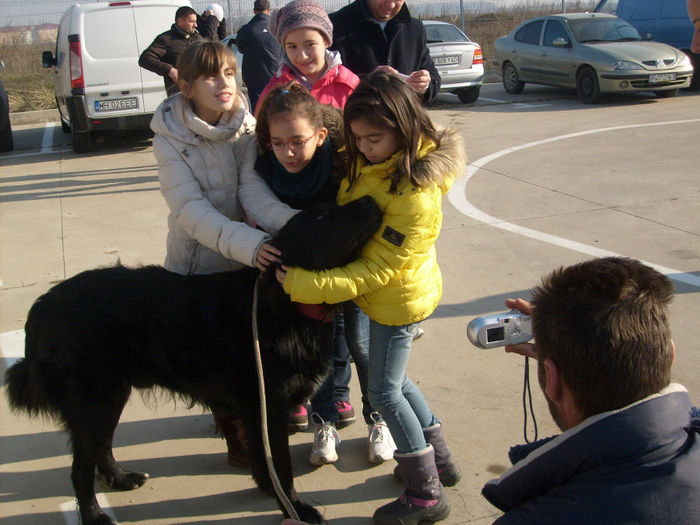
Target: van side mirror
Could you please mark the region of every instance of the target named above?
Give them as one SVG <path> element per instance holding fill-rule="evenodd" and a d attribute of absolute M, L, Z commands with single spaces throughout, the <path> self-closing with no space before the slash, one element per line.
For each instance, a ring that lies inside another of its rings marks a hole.
<path fill-rule="evenodd" d="M 51 67 L 56 65 L 56 60 L 53 56 L 52 52 L 50 51 L 44 51 L 42 54 L 42 66 L 46 68 Z"/>

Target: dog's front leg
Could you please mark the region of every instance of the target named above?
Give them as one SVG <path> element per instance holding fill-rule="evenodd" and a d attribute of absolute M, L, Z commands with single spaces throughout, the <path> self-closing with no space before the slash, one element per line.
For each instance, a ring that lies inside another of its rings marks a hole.
<path fill-rule="evenodd" d="M 323 516 L 311 506 L 300 501 L 298 495 L 293 486 L 293 473 L 289 448 L 288 431 L 287 427 L 289 414 L 285 411 L 276 410 L 268 413 L 268 426 L 271 452 L 276 473 L 281 485 L 282 489 L 294 507 L 300 519 L 305 522 L 314 524 L 323 523 Z M 256 429 L 250 428 L 249 435 L 255 435 L 256 439 L 251 441 L 250 455 L 251 467 L 254 478 L 260 487 L 271 495 L 277 498 L 284 513 L 289 517 L 282 502 L 277 497 L 267 467 L 262 441 L 260 425 L 258 424 Z"/>

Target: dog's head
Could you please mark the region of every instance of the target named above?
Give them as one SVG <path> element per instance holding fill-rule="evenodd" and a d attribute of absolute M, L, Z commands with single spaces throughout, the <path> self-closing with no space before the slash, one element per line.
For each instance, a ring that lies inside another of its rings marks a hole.
<path fill-rule="evenodd" d="M 371 197 L 366 196 L 342 206 L 331 203 L 316 205 L 300 212 L 290 219 L 270 243 L 281 251 L 283 263 L 288 266 L 296 266 L 311 270 L 322 270 L 345 265 L 358 257 L 362 248 L 381 224 L 382 212 Z"/>

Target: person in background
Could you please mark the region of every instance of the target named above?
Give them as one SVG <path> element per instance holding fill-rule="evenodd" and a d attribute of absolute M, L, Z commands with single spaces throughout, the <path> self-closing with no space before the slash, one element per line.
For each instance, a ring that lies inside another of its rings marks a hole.
<path fill-rule="evenodd" d="M 691 51 L 694 53 L 700 53 L 700 0 L 687 0 L 687 7 L 690 19 L 693 24 L 695 29 L 691 46 Z M 697 72 L 694 74 L 700 74 Z"/>
<path fill-rule="evenodd" d="M 224 18 L 224 14 L 223 7 L 219 4 L 215 3 L 207 6 L 202 14 L 197 17 L 197 31 L 205 38 L 212 40 L 223 40 L 226 35 L 226 24 Z"/>
<path fill-rule="evenodd" d="M 190 45 L 203 39 L 196 30 L 197 16 L 196 12 L 189 6 L 184 6 L 177 9 L 175 15 L 175 22 L 169 30 L 157 36 L 154 40 L 141 54 L 139 60 L 139 66 L 163 77 L 166 91 L 169 95 L 179 90 L 178 78 L 178 71 L 176 65 L 179 55 Z"/>
<path fill-rule="evenodd" d="M 498 479 L 487 482 L 482 491 L 485 498 L 505 513 L 494 522 L 499 525 L 585 523 L 632 523 L 644 525 L 700 523 L 700 412 L 692 407 L 686 388 L 671 382 L 671 369 L 676 349 L 671 337 L 668 311 L 674 289 L 668 278 L 637 260 L 618 257 L 591 260 L 553 271 L 534 289 L 532 302 L 509 299 L 505 305 L 531 315 L 535 342 L 506 347 L 506 351 L 538 359 L 538 379 L 553 418 L 564 434 L 512 448 L 509 455 L 514 466 Z"/>
<path fill-rule="evenodd" d="M 431 315 L 442 296 L 442 279 L 437 262 L 435 245 L 442 223 L 442 198 L 465 167 L 465 146 L 456 130 L 436 130 L 416 93 L 406 82 L 384 71 L 376 71 L 366 77 L 348 99 L 344 112 L 345 133 L 348 156 L 346 175 L 341 182 L 337 200 L 341 205 L 367 195 L 373 197 L 383 212 L 383 224 L 364 247 L 358 259 L 344 266 L 320 272 L 282 266 L 275 274 L 293 301 L 309 304 L 346 302 L 345 327 L 363 393 L 385 421 L 397 446 L 394 457 L 406 489 L 398 499 L 376 510 L 373 522 L 379 525 L 400 525 L 443 520 L 449 516 L 450 506 L 444 486 L 452 486 L 462 478 L 447 445 L 440 420 L 434 415 L 417 385 L 406 374 L 415 324 Z"/>
<path fill-rule="evenodd" d="M 329 15 L 334 27 L 332 49 L 339 51 L 344 65 L 361 78 L 378 68 L 404 75 L 407 83 L 422 96 L 422 100 L 426 105 L 436 98 L 440 89 L 440 77 L 428 50 L 426 33 L 421 21 L 411 16 L 403 0 L 355 0 L 354 2 Z"/>
<path fill-rule="evenodd" d="M 359 77 L 343 65 L 339 53 L 327 49 L 332 43 L 333 26 L 323 8 L 313 0 L 294 0 L 275 12 L 270 23 L 270 30 L 281 45 L 284 53 L 279 69 L 262 92 L 261 97 L 276 86 L 294 80 L 305 86 L 320 103 L 343 109 L 347 99 L 359 82 Z"/>
<path fill-rule="evenodd" d="M 243 56 L 242 65 L 242 78 L 247 88 L 251 110 L 254 114 L 260 94 L 276 71 L 282 54 L 280 44 L 269 31 L 270 13 L 270 5 L 269 0 L 255 0 L 253 4 L 254 16 L 249 22 L 241 27 L 236 36 L 236 46 Z"/>

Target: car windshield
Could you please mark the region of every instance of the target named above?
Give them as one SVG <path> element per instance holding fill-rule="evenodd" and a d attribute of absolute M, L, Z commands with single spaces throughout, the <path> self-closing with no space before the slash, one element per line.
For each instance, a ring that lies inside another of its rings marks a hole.
<path fill-rule="evenodd" d="M 425 24 L 425 28 L 427 36 L 427 43 L 458 42 L 468 42 L 470 41 L 457 27 L 450 24 Z"/>
<path fill-rule="evenodd" d="M 573 34 L 576 41 L 580 43 L 607 42 L 632 41 L 637 41 L 642 40 L 637 30 L 626 22 L 617 18 L 613 19 L 608 18 L 590 19 L 583 19 L 569 20 L 568 24 Z"/>

